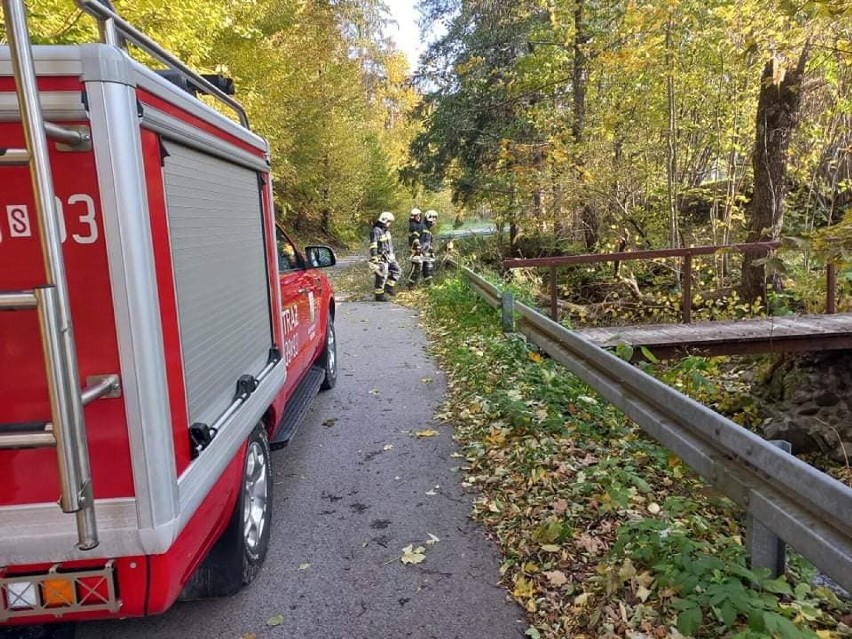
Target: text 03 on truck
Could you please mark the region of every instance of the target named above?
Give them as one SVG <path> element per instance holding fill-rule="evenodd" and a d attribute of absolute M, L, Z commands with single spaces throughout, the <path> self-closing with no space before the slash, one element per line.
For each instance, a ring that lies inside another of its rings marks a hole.
<path fill-rule="evenodd" d="M 77 0 L 80 9 L 98 19 L 102 42 L 75 46 L 31 46 L 23 0 L 1 0 L 9 47 L 0 47 L 0 626 L 158 614 L 178 599 L 230 594 L 253 580 L 269 544 L 271 497 L 270 445 L 286 442 L 318 389 L 334 386 L 337 366 L 333 290 L 319 268 L 333 265 L 336 257 L 328 247 L 309 247 L 300 253 L 274 221 L 267 143 L 249 130 L 246 114 L 221 78 L 197 75 L 106 6 L 92 0 Z M 157 72 L 132 60 L 124 49 L 129 41 L 165 66 Z M 204 93 L 235 113 L 235 122 L 196 97 Z"/>

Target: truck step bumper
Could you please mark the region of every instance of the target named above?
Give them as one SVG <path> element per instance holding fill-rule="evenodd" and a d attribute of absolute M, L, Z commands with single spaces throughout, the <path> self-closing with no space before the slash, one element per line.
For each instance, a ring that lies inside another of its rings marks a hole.
<path fill-rule="evenodd" d="M 287 445 L 310 407 L 312 401 L 318 392 L 325 376 L 324 368 L 317 366 L 312 366 L 298 385 L 285 407 L 282 419 L 270 443 L 272 450 L 277 449 Z"/>

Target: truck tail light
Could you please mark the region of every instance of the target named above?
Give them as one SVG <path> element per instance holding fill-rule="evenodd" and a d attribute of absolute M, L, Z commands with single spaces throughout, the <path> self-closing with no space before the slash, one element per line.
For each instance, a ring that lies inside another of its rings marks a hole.
<path fill-rule="evenodd" d="M 42 583 L 42 596 L 45 607 L 53 607 L 70 606 L 76 602 L 74 583 L 71 579 L 63 578 L 51 578 L 46 579 Z"/>
<path fill-rule="evenodd" d="M 79 599 L 80 605 L 95 605 L 108 603 L 110 600 L 110 589 L 106 577 L 102 576 L 90 576 L 77 579 L 77 594 Z"/>
<path fill-rule="evenodd" d="M 0 624 L 12 618 L 17 618 L 50 615 L 60 617 L 67 613 L 101 611 L 117 612 L 121 605 L 117 596 L 114 561 L 110 560 L 101 568 L 74 570 L 63 570 L 60 564 L 52 566 L 48 571 L 38 574 L 8 576 L 0 573 Z"/>
<path fill-rule="evenodd" d="M 39 607 L 40 603 L 39 601 L 36 583 L 29 581 L 17 581 L 6 584 L 6 604 L 9 609 L 17 610 L 24 609 L 31 609 Z"/>

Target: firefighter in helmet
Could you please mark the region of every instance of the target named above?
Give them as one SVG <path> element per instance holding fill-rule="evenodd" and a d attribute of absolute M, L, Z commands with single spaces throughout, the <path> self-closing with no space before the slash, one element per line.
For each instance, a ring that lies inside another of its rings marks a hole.
<path fill-rule="evenodd" d="M 370 244 L 369 249 L 370 253 L 369 264 L 375 275 L 374 281 L 375 285 L 374 291 L 376 301 L 387 301 L 387 296 L 395 295 L 395 285 L 399 278 L 401 271 L 394 254 L 391 234 L 389 229 L 391 224 L 395 219 L 393 213 L 385 211 L 381 213 L 373 224 L 370 234 Z"/>
<path fill-rule="evenodd" d="M 416 283 L 422 268 L 423 257 L 421 247 L 421 242 L 420 237 L 424 226 L 422 212 L 416 207 L 411 210 L 409 220 L 409 230 L 408 241 L 410 252 L 410 258 L 411 268 L 408 280 L 408 286 L 413 287 Z"/>
<path fill-rule="evenodd" d="M 433 228 L 437 220 L 438 215 L 435 210 L 428 210 L 425 215 L 423 226 L 420 236 L 420 245 L 423 257 L 422 268 L 423 279 L 426 284 L 430 283 L 434 272 L 435 264 L 435 253 L 433 239 Z"/>

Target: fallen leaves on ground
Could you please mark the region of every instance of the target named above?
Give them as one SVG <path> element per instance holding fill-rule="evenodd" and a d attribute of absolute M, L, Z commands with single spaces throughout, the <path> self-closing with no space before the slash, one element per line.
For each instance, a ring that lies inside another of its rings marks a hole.
<path fill-rule="evenodd" d="M 433 429 L 424 429 L 415 431 L 414 432 L 415 437 L 420 438 L 426 438 L 438 436 L 439 432 Z"/>
<path fill-rule="evenodd" d="M 303 570 L 307 570 L 312 565 L 309 563 L 303 563 L 299 565 L 298 570 L 303 571 Z"/>
<path fill-rule="evenodd" d="M 266 625 L 272 627 L 280 626 L 284 621 L 284 616 L 280 614 L 269 618 L 266 622 Z"/>
<path fill-rule="evenodd" d="M 460 450 L 450 456 L 465 459 L 463 484 L 474 496 L 473 518 L 485 526 L 500 546 L 502 583 L 528 614 L 527 636 L 540 639 L 631 637 L 635 639 L 683 639 L 676 626 L 689 627 L 698 609 L 704 621 L 696 631 L 698 637 L 727 637 L 747 628 L 749 618 L 724 606 L 691 608 L 716 582 L 727 585 L 727 595 L 761 607 L 771 598 L 775 608 L 765 614 L 774 628 L 805 624 L 821 631 L 836 628 L 844 603 L 835 604 L 806 584 L 797 584 L 798 591 L 778 599 L 748 590 L 749 582 L 718 557 L 734 557 L 744 571 L 739 511 L 700 481 L 670 453 L 644 436 L 636 426 L 550 358 L 542 358 L 522 336 L 501 334 L 499 316 L 456 279 L 451 278 L 418 295 L 433 349 L 446 365 L 447 403 L 437 411 L 437 418 L 452 425 Z M 696 584 L 676 587 L 676 576 L 696 570 Z M 791 590 L 792 585 L 782 580 L 776 588 Z M 411 544 L 407 549 L 415 557 L 419 548 Z"/>
<path fill-rule="evenodd" d="M 411 544 L 402 549 L 402 553 L 400 560 L 402 563 L 407 565 L 418 564 L 425 560 L 425 546 L 418 546 L 415 548 L 413 544 Z"/>

